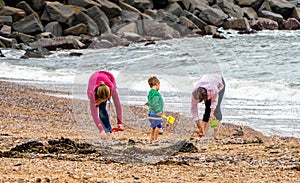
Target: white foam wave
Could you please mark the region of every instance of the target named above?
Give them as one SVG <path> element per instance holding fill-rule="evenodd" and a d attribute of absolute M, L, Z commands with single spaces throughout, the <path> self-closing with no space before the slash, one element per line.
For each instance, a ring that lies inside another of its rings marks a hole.
<path fill-rule="evenodd" d="M 2 62 L 1 64 L 0 62 L 0 77 L 3 78 L 21 80 L 28 80 L 43 81 L 47 81 L 61 83 L 72 83 L 74 79 L 74 75 L 75 71 L 71 69 L 62 69 L 50 70 L 46 70 L 40 67 L 30 67 L 17 65 L 13 65 L 6 62 Z"/>
<path fill-rule="evenodd" d="M 226 80 L 226 94 L 225 92 L 226 97 L 237 99 L 241 99 L 262 100 L 266 100 L 289 101 L 300 101 L 300 89 L 299 87 L 295 87 L 291 88 L 288 83 L 270 82 L 263 82 L 255 80 L 242 80 L 230 78 L 225 78 Z"/>

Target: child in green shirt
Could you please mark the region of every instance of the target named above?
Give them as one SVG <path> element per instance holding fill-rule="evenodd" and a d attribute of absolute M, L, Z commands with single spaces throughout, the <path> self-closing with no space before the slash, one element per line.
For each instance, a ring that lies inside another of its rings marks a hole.
<path fill-rule="evenodd" d="M 151 130 L 150 143 L 157 140 L 160 127 L 161 129 L 162 127 L 162 118 L 161 116 L 163 113 L 164 102 L 162 97 L 160 93 L 158 92 L 160 88 L 160 81 L 156 78 L 158 77 L 152 77 L 148 79 L 148 83 L 151 89 L 150 90 L 147 97 L 148 98 L 148 102 L 147 102 L 149 110 L 148 116 L 149 118 Z"/>

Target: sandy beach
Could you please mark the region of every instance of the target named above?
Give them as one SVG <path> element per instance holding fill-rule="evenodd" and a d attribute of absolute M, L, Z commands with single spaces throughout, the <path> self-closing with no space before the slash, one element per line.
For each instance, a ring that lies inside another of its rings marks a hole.
<path fill-rule="evenodd" d="M 201 138 L 191 134 L 188 140 L 183 142 L 180 147 L 174 150 L 168 157 L 154 163 L 132 163 L 124 157 L 124 161 L 110 157 L 116 153 L 116 149 L 112 149 L 113 153 L 104 153 L 109 151 L 101 150 L 86 142 L 81 128 L 77 124 L 72 109 L 73 104 L 71 99 L 48 96 L 49 93 L 55 94 L 55 92 L 38 89 L 33 87 L 16 84 L 12 82 L 0 82 L 0 97 L 1 103 L 0 108 L 0 182 L 60 182 L 97 182 L 101 183 L 120 182 L 230 182 L 296 182 L 300 180 L 300 139 L 276 136 L 267 137 L 262 134 L 246 126 L 238 126 L 224 122 L 220 131 L 220 140 L 216 141 L 208 137 Z M 138 150 L 143 149 L 145 152 L 161 145 L 165 142 L 172 143 L 168 140 L 168 131 L 159 137 L 161 142 L 151 147 L 147 142 L 149 135 L 148 131 L 125 128 L 125 131 L 115 133 L 117 141 L 111 144 L 120 147 L 126 147 L 131 154 L 135 149 L 138 157 Z M 134 106 L 123 106 L 124 111 L 129 109 L 145 116 L 145 110 Z M 124 153 L 124 149 L 120 149 L 119 153 Z"/>

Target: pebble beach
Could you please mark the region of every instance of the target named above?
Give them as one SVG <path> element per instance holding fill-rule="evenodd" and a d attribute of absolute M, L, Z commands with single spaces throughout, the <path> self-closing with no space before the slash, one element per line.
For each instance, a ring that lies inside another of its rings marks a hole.
<path fill-rule="evenodd" d="M 96 148 L 92 144 L 86 143 L 82 130 L 77 124 L 72 111 L 72 99 L 50 96 L 49 93 L 55 94 L 57 92 L 44 90 L 11 82 L 0 81 L 0 88 L 0 159 L 0 182 L 6 183 L 11 182 L 94 182 L 108 183 L 113 182 L 246 182 L 296 182 L 300 180 L 300 139 L 296 138 L 276 136 L 267 136 L 246 126 L 240 126 L 227 123 L 223 123 L 220 133 L 220 140 L 214 140 L 209 137 L 200 138 L 194 134 L 176 151 L 166 158 L 154 163 L 134 163 L 117 161 Z M 127 147 L 143 148 L 147 151 L 150 147 L 147 141 L 149 137 L 148 131 L 125 128 L 124 131 L 115 133 L 118 143 L 123 144 Z M 159 141 L 165 141 L 169 134 L 165 133 L 159 136 Z M 145 110 L 136 109 L 134 105 L 132 110 L 137 110 L 142 116 Z M 131 106 L 123 106 L 125 110 Z M 157 146 L 161 145 L 158 141 Z"/>

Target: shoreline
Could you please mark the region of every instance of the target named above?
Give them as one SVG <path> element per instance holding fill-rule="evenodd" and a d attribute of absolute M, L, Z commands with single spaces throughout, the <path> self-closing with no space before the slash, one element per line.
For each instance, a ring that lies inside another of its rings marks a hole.
<path fill-rule="evenodd" d="M 47 95 L 50 96 L 64 99 L 68 99 L 73 100 L 74 96 L 73 90 L 72 88 L 72 84 L 60 84 L 54 83 L 50 81 L 41 81 L 21 79 L 5 78 L 0 78 L 0 82 L 8 82 L 16 83 L 20 85 L 24 85 L 30 87 L 35 87 L 39 90 L 43 91 L 42 93 Z M 284 135 L 283 132 L 278 131 L 277 133 L 272 132 L 272 129 L 264 129 L 261 131 L 258 127 L 257 129 L 253 128 L 257 131 L 260 132 L 266 136 L 269 137 L 275 136 L 279 136 L 291 138 L 300 138 L 298 133 L 294 134 L 293 133 L 293 131 L 289 131 L 292 133 L 290 136 L 287 132 Z M 228 118 L 227 119 L 225 115 L 223 122 L 238 125 L 247 125 L 251 126 L 249 122 L 249 121 L 245 123 L 245 121 L 243 121 L 235 123 L 235 120 L 238 119 L 243 120 L 242 118 L 234 118 L 230 117 L 230 113 Z M 127 105 L 123 107 L 130 106 L 142 107 L 144 106 L 139 104 L 142 101 L 138 101 L 138 104 L 125 104 Z M 190 117 L 188 113 L 184 112 L 182 115 L 188 118 Z M 75 93 L 76 97 L 80 97 L 81 98 L 83 96 L 76 96 L 79 95 Z M 119 91 L 119 95 L 123 92 Z"/>
<path fill-rule="evenodd" d="M 47 91 L 33 87 L 20 85 L 9 82 L 0 82 L 1 118 L 0 155 L 1 159 L 0 168 L 0 182 L 20 182 L 24 181 L 37 182 L 112 182 L 212 182 L 256 182 L 260 181 L 277 182 L 294 182 L 300 179 L 299 148 L 300 139 L 276 136 L 267 137 L 260 133 L 246 126 L 239 126 L 225 123 L 220 132 L 221 141 L 215 141 L 209 138 L 200 138 L 194 135 L 186 137 L 186 143 L 182 146 L 175 148 L 173 153 L 155 163 L 138 163 L 130 162 L 132 157 L 123 156 L 126 150 L 135 156 L 143 155 L 142 151 L 146 153 L 152 149 L 162 152 L 161 146 L 165 142 L 172 142 L 172 133 L 166 129 L 165 133 L 159 136 L 160 142 L 154 146 L 150 146 L 147 142 L 149 135 L 148 130 L 139 130 L 128 128 L 123 132 L 116 133 L 117 142 L 109 141 L 114 145 L 113 148 L 122 147 L 118 153 L 100 150 L 86 143 L 85 137 L 82 133 L 83 129 L 77 124 L 72 111 L 72 100 L 43 95 Z M 145 110 L 134 106 L 129 110 L 143 116 Z M 129 107 L 124 107 L 125 111 Z"/>

